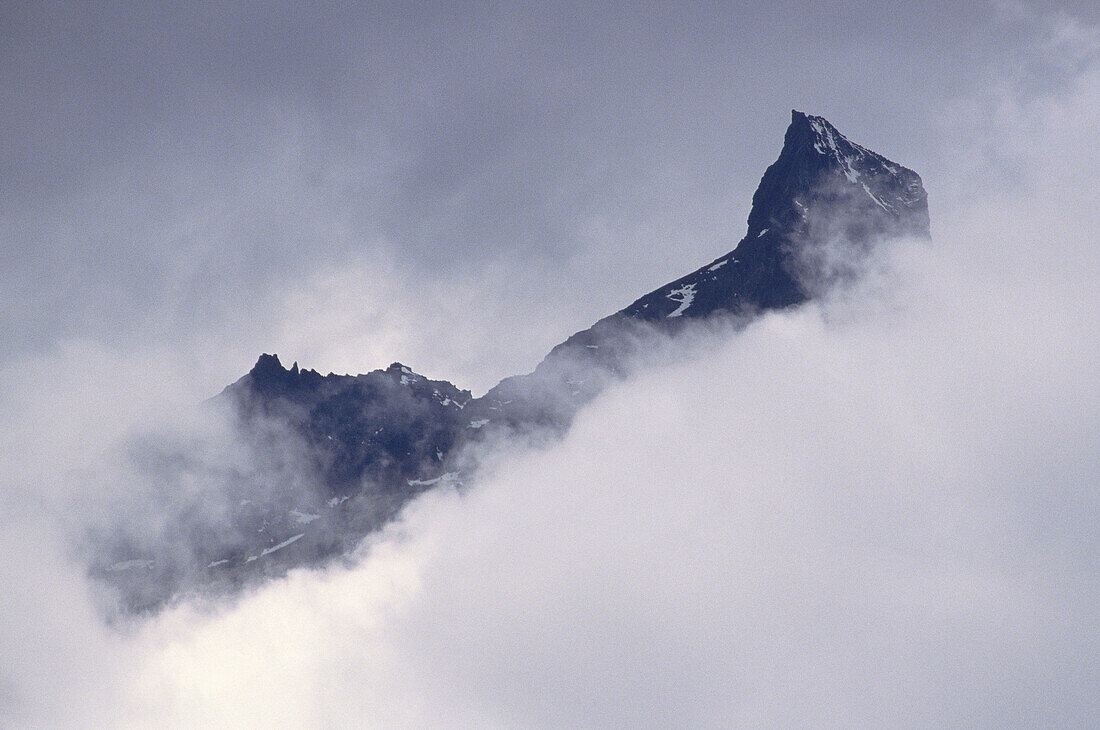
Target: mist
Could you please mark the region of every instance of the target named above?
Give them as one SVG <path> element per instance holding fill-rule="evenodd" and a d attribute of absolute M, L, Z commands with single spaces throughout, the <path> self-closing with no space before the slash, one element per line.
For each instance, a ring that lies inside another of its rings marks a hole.
<path fill-rule="evenodd" d="M 584 407 L 563 439 L 536 447 L 502 445 L 482 454 L 478 480 L 464 490 L 431 490 L 358 548 L 351 563 L 295 572 L 229 600 L 187 600 L 155 616 L 110 621 L 112 595 L 89 577 L 82 535 L 123 514 L 136 532 L 155 538 L 167 487 L 134 466 L 135 441 L 207 451 L 228 446 L 217 420 L 196 406 L 225 385 L 225 337 L 200 326 L 175 345 L 74 336 L 5 361 L 0 370 L 0 585 L 0 719 L 14 727 L 269 726 L 596 727 L 727 726 L 1091 726 L 1099 722 L 1100 646 L 1100 373 L 1096 175 L 1100 167 L 1100 42 L 1095 28 L 1058 16 L 1042 20 L 1050 32 L 1016 69 L 990 71 L 967 96 L 945 103 L 929 166 L 917 166 L 929 191 L 934 243 L 899 241 L 882 251 L 856 282 L 813 304 L 763 317 L 736 334 L 701 329 L 676 340 L 676 358 L 658 358 Z M 266 330 L 346 332 L 379 350 L 406 340 L 405 328 L 428 321 L 446 292 L 422 302 L 389 279 L 400 263 L 374 266 L 366 257 L 340 270 L 319 269 L 296 284 Z M 349 290 L 398 301 L 399 307 L 355 319 Z M 214 516 L 224 482 L 205 473 L 186 487 L 206 493 Z M 229 450 L 212 463 L 252 469 L 247 453 Z M 465 273 L 453 292 L 478 292 L 477 279 Z M 487 337 L 480 323 L 450 336 Z M 348 362 L 368 351 L 348 346 Z"/>

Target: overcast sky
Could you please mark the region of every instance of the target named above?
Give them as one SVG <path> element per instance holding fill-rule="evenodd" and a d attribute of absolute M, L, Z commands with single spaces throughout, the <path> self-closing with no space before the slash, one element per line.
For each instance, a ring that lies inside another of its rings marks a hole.
<path fill-rule="evenodd" d="M 0 363 L 77 338 L 127 348 L 135 342 L 220 342 L 180 349 L 212 387 L 242 373 L 262 350 L 324 370 L 361 372 L 401 359 L 421 371 L 482 391 L 504 375 L 531 368 L 554 343 L 671 279 L 731 249 L 741 237 L 754 185 L 778 152 L 791 107 L 826 116 L 850 137 L 930 177 L 944 157 L 941 129 L 952 103 L 992 71 L 1015 65 L 1039 33 L 1028 7 L 979 3 L 780 3 L 462 4 L 80 3 L 3 3 L 1 56 L 0 242 L 5 257 L 0 276 Z M 1066 7 L 1085 23 L 1097 10 L 1084 2 Z M 1042 73 L 1036 83 L 1058 84 L 1058 74 Z M 928 181 L 935 225 L 936 180 Z"/>
<path fill-rule="evenodd" d="M 1099 231 L 1100 12 L 1093 3 L 823 3 L 810 9 L 775 0 L 755 7 L 674 3 L 609 10 L 582 4 L 435 6 L 58 5 L 2 3 L 0 247 L 0 725 L 20 727 L 544 727 L 737 726 L 1096 727 L 1100 645 L 1100 366 Z M 890 246 L 859 288 L 758 322 L 736 337 L 704 332 L 677 342 L 684 352 L 612 387 L 582 412 L 564 441 L 536 451 L 495 453 L 468 492 L 431 491 L 342 566 L 293 573 L 229 603 L 182 603 L 156 616 L 108 626 L 103 588 L 89 581 L 73 536 L 125 515 L 154 536 L 166 512 L 140 498 L 166 485 L 142 483 L 130 449 L 137 438 L 195 445 L 191 458 L 217 460 L 218 423 L 196 405 L 247 370 L 262 350 L 326 371 L 366 371 L 396 360 L 478 391 L 533 365 L 558 341 L 659 285 L 730 250 L 743 235 L 752 191 L 779 149 L 792 107 L 825 116 L 850 138 L 920 172 L 929 191 L 934 244 Z"/>

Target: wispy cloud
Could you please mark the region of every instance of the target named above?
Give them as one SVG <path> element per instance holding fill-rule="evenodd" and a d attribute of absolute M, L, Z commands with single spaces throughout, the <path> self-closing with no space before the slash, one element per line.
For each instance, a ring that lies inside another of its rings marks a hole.
<path fill-rule="evenodd" d="M 735 338 L 700 337 L 684 359 L 653 367 L 603 394 L 558 445 L 497 455 L 482 482 L 463 494 L 433 491 L 359 551 L 356 565 L 296 573 L 246 595 L 238 603 L 185 604 L 154 618 L 108 628 L 97 611 L 103 600 L 69 551 L 72 524 L 100 518 L 86 509 L 91 496 L 123 497 L 144 487 L 112 477 L 133 474 L 120 449 L 135 433 L 163 433 L 163 415 L 199 401 L 220 386 L 219 342 L 196 333 L 184 343 L 215 363 L 195 371 L 194 356 L 157 342 L 105 345 L 88 339 L 6 361 L 0 374 L 0 712 L 14 726 L 665 726 L 676 724 L 1095 725 L 1100 350 L 1094 181 L 1100 72 L 1088 32 L 1074 35 L 1078 62 L 1067 82 L 1038 93 L 1018 75 L 985 79 L 983 91 L 954 106 L 936 144 L 944 151 L 920 171 L 929 190 L 935 243 L 891 250 L 888 286 L 872 281 L 842 297 L 788 314 L 767 316 Z M 365 273 L 301 284 L 303 308 L 319 291 L 347 310 L 346 284 Z M 278 326 L 296 332 L 294 306 L 276 316 Z"/>

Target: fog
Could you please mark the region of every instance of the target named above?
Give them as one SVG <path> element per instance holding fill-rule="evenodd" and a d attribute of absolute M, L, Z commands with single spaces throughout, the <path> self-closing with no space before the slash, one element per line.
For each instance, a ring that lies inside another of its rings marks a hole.
<path fill-rule="evenodd" d="M 681 339 L 678 357 L 642 369 L 586 406 L 563 440 L 534 449 L 501 447 L 484 455 L 480 478 L 465 491 L 431 491 L 358 549 L 354 565 L 296 572 L 232 600 L 184 603 L 153 617 L 108 622 L 111 596 L 88 579 L 80 535 L 124 508 L 157 519 L 127 500 L 162 487 L 133 482 L 133 439 L 217 432 L 194 407 L 224 384 L 222 341 L 202 330 L 173 345 L 71 338 L 5 362 L 0 371 L 0 586 L 0 718 L 10 726 L 351 727 L 802 726 L 1094 726 L 1100 719 L 1094 691 L 1100 684 L 1100 534 L 1100 311 L 1095 129 L 1100 128 L 1100 43 L 1095 29 L 1058 16 L 1017 67 L 988 74 L 968 96 L 944 105 L 936 165 L 920 171 L 930 195 L 934 243 L 898 241 L 874 261 L 860 281 L 811 306 L 763 317 L 736 335 L 699 330 Z M 354 266 L 305 278 L 277 322 L 294 332 L 350 287 L 388 291 L 386 267 Z M 384 331 L 431 318 L 410 296 Z M 367 339 L 370 323 L 328 318 Z"/>

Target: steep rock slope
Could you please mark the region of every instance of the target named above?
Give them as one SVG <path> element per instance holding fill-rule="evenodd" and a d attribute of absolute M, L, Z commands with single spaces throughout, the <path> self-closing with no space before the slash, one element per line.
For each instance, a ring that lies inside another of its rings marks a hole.
<path fill-rule="evenodd" d="M 824 119 L 794 111 L 779 158 L 767 169 L 753 198 L 746 235 L 731 252 L 654 291 L 554 348 L 533 374 L 506 379 L 471 406 L 490 419 L 501 412 L 512 427 L 534 422 L 566 426 L 575 407 L 599 392 L 606 380 L 605 373 L 619 373 L 629 360 L 638 342 L 646 340 L 651 328 L 671 333 L 688 321 L 718 316 L 749 318 L 761 311 L 798 305 L 858 272 L 858 262 L 878 243 L 901 236 L 929 237 L 929 221 L 926 194 L 918 174 L 850 141 Z"/>

